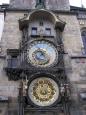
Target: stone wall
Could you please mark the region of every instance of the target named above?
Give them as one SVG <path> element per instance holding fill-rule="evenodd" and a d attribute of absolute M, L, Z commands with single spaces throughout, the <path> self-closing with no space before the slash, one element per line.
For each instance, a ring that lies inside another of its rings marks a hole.
<path fill-rule="evenodd" d="M 69 0 L 46 0 L 45 6 L 46 4 L 46 9 L 53 10 L 69 10 L 70 8 L 69 4 Z M 21 8 L 22 9 L 26 8 L 31 9 L 35 9 L 36 4 L 36 0 L 11 0 L 11 2 L 10 6 L 14 8 Z"/>
<path fill-rule="evenodd" d="M 62 36 L 64 44 L 65 52 L 66 52 L 70 55 L 80 55 L 83 53 L 81 52 L 83 45 L 81 35 L 80 28 L 76 15 L 59 15 L 60 18 L 65 22 L 66 22 L 66 25 L 64 30 L 62 34 Z"/>
<path fill-rule="evenodd" d="M 0 115 L 8 115 L 8 104 L 7 103 L 3 103 L 1 104 L 0 102 Z"/>
<path fill-rule="evenodd" d="M 77 19 L 75 15 L 61 15 L 57 14 L 57 16 L 59 16 L 65 23 L 66 21 L 66 25 L 64 30 L 62 34 L 63 42 L 64 42 L 65 52 L 66 52 L 70 55 L 79 55 L 83 52 L 81 52 L 83 45 L 81 36 L 80 27 Z M 19 25 L 18 20 L 24 16 L 24 13 L 18 12 L 8 12 L 6 15 L 4 27 L 5 27 L 3 31 L 2 41 L 0 42 L 2 42 L 3 50 L 6 49 L 4 50 L 9 49 L 17 49 L 19 48 L 19 44 L 22 37 L 21 31 L 19 29 Z"/>
<path fill-rule="evenodd" d="M 81 103 L 80 100 L 79 96 L 81 92 L 85 92 L 86 90 L 86 58 L 84 54 L 83 56 L 82 47 L 83 49 L 83 44 L 81 36 L 81 28 L 86 27 L 85 23 L 80 25 L 80 20 L 77 20 L 77 19 L 76 15 L 59 15 L 59 17 L 63 19 L 66 23 L 66 25 L 64 31 L 62 35 L 65 51 L 66 54 L 65 54 L 64 58 L 65 62 L 66 72 L 71 89 L 71 97 L 73 101 L 74 99 L 74 105 L 76 102 L 78 108 L 79 106 L 83 107 L 83 104 L 79 104 Z M 84 22 L 86 21 L 84 20 L 83 20 Z M 83 111 L 81 110 L 80 110 L 81 112 Z"/>
<path fill-rule="evenodd" d="M 6 67 L 5 62 L 6 60 L 4 58 L 0 58 L 0 96 L 13 97 L 17 97 L 18 95 L 18 90 L 19 86 L 18 82 L 10 81 L 9 82 L 7 75 L 6 77 L 6 72 L 4 70 L 5 65 Z"/>
<path fill-rule="evenodd" d="M 66 21 L 66 25 L 64 30 L 62 34 L 63 43 L 64 43 L 65 52 L 68 53 L 66 57 L 65 55 L 66 59 L 68 57 L 80 55 L 82 54 L 81 49 L 83 46 L 82 40 L 81 37 L 80 29 L 78 21 L 75 15 L 61 14 L 63 15 L 55 14 L 58 15 L 65 23 Z M 3 46 L 2 50 L 4 53 L 2 54 L 6 55 L 6 50 L 9 49 L 19 49 L 19 44 L 22 37 L 21 35 L 22 35 L 20 30 L 19 29 L 19 25 L 18 20 L 24 16 L 24 13 L 18 12 L 7 12 L 5 20 L 5 21 L 4 27 L 5 26 L 3 33 L 2 40 L 2 48 Z M 4 82 L 1 83 L 5 85 L 4 88 L 8 82 L 6 83 L 5 81 L 8 81 L 6 75 L 5 75 L 3 70 L 2 70 L 4 66 L 3 65 L 5 62 L 5 60 L 1 60 L 2 65 L 1 68 L 0 72 L 1 74 L 0 80 Z M 66 64 L 69 64 L 67 65 L 66 66 L 67 70 L 69 68 L 73 68 L 75 66 L 76 68 L 76 66 L 75 62 L 73 66 L 71 59 L 68 58 L 68 61 L 66 61 Z M 76 81 L 77 80 L 78 82 L 79 78 L 77 74 L 75 74 L 75 70 L 72 74 L 68 74 L 70 80 L 71 80 L 70 77 L 71 78 Z M 9 81 L 10 87 L 12 85 L 14 86 L 10 89 L 12 90 L 17 89 L 13 88 L 16 86 L 12 84 L 14 83 L 11 83 L 11 81 Z M 9 87 L 9 85 L 7 85 L 8 87 Z M 8 89 L 10 88 L 8 88 L 6 88 Z M 78 77 L 75 77 L 76 76 Z M 7 93 L 6 94 L 7 96 Z"/>
<path fill-rule="evenodd" d="M 84 58 L 79 56 L 82 56 L 82 49 L 83 45 L 81 35 L 80 28 L 83 27 L 79 25 L 79 21 L 77 19 L 76 15 L 71 14 L 57 14 L 59 13 L 55 14 L 60 17 L 66 24 L 63 32 L 62 33 L 62 37 L 64 45 L 65 50 L 65 54 L 66 53 L 64 57 L 66 70 L 67 76 L 70 83 L 72 94 L 73 95 L 71 95 L 74 101 L 76 101 L 77 104 L 79 100 L 78 98 L 79 92 L 85 89 L 86 89 L 86 78 L 85 80 L 86 72 L 86 58 Z M 23 17 L 25 12 L 7 12 L 6 15 L 5 21 L 3 34 L 1 44 L 2 42 L 2 50 L 4 53 L 2 54 L 6 56 L 6 49 L 19 49 L 19 44 L 22 37 L 21 35 L 21 31 L 19 29 L 19 25 L 18 20 Z M 19 86 L 18 82 L 8 81 L 8 76 L 7 78 L 6 74 L 3 69 L 5 65 L 5 59 L 0 58 L 0 95 L 4 96 L 13 97 L 13 98 L 18 96 L 18 86 Z"/>
<path fill-rule="evenodd" d="M 19 49 L 19 44 L 22 37 L 21 32 L 19 29 L 19 25 L 18 20 L 25 15 L 24 14 L 24 13 L 19 12 L 21 13 L 13 12 L 10 12 L 6 13 L 6 15 L 4 27 L 2 38 L 1 42 L 2 44 L 4 55 L 6 53 L 6 49 Z"/>

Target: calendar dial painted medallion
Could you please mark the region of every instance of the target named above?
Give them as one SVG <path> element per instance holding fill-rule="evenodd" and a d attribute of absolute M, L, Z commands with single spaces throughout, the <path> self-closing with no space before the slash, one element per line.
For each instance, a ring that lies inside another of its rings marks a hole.
<path fill-rule="evenodd" d="M 29 86 L 28 90 L 28 94 L 31 101 L 36 105 L 44 107 L 45 106 L 49 106 L 56 102 L 58 100 L 59 96 L 59 86 L 58 85 L 53 79 L 45 77 L 39 77 L 41 78 L 37 78 L 32 81 Z"/>

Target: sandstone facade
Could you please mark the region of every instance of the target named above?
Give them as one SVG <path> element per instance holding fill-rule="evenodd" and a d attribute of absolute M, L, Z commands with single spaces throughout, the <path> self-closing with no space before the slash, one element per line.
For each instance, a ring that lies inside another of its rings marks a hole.
<path fill-rule="evenodd" d="M 81 111 L 78 113 L 78 109 L 74 114 L 82 113 L 81 115 L 85 115 L 86 114 L 85 107 L 86 109 L 86 104 L 82 104 L 79 97 L 81 92 L 86 92 L 86 55 L 83 54 L 84 50 L 83 51 L 84 47 L 82 39 L 81 33 L 83 29 L 86 29 L 86 19 L 78 18 L 76 14 L 77 14 L 75 10 L 75 13 L 66 10 L 69 10 L 68 0 L 66 1 L 58 0 L 60 1 L 55 0 L 55 2 L 50 0 L 46 0 L 46 5 L 48 10 L 51 9 L 56 11 L 54 11 L 52 12 L 64 22 L 66 23 L 65 27 L 62 33 L 61 32 L 62 42 L 63 40 L 65 54 L 64 55 L 64 60 L 67 78 L 69 82 L 71 89 L 71 100 L 74 101 L 75 106 L 74 104 L 73 106 L 79 109 Z M 30 14 L 30 11 L 16 9 L 16 8 L 20 8 L 22 9 L 26 8 L 33 9 L 35 8 L 35 0 L 29 1 L 15 0 L 13 1 L 11 0 L 11 4 L 9 9 L 6 9 L 6 15 L 5 20 L 3 33 L 1 41 L 1 46 L 2 50 L 0 53 L 0 96 L 4 96 L 9 98 L 12 99 L 11 102 L 18 99 L 19 91 L 19 82 L 21 81 L 9 81 L 8 77 L 4 69 L 7 65 L 7 57 L 8 59 L 7 53 L 7 49 L 19 49 L 21 40 L 22 40 L 22 33 L 20 29 L 19 28 L 19 19 L 21 19 L 23 18 L 25 14 Z M 16 100 L 13 105 L 12 104 L 14 112 L 15 110 L 15 106 L 18 106 Z M 58 12 L 57 10 L 65 10 L 65 12 Z M 5 109 L 7 112 L 7 106 L 5 103 Z M 6 115 L 3 111 L 1 115 Z M 75 108 L 73 108 L 73 110 L 71 114 L 72 115 Z M 46 23 L 46 27 L 48 24 L 49 23 Z M 10 9 L 13 8 L 17 10 Z M 1 107 L 0 109 L 2 110 L 3 108 Z M 55 36 L 54 30 L 53 33 Z M 53 25 L 51 25 L 52 27 L 53 29 Z M 3 106 L 2 104 L 1 102 L 1 106 Z M 21 5 L 22 7 L 22 8 L 20 7 Z M 29 8 L 28 6 L 29 3 Z M 17 107 L 16 110 L 17 112 Z M 9 114 L 12 115 L 14 114 Z M 56 6 L 55 4 L 56 2 Z M 85 13 L 84 15 L 86 15 Z M 11 104 L 10 105 L 11 107 Z M 80 106 L 77 106 L 78 105 Z"/>

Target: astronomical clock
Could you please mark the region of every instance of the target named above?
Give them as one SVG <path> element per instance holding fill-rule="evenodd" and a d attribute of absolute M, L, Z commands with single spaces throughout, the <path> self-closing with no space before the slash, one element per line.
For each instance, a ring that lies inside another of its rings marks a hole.
<path fill-rule="evenodd" d="M 35 112 L 36 109 L 45 111 L 49 111 L 50 107 L 52 112 L 53 110 L 53 108 L 62 108 L 62 104 L 64 103 L 66 93 L 66 89 L 65 89 L 67 81 L 65 72 L 64 61 L 63 59 L 64 55 L 64 49 L 61 35 L 63 30 L 64 30 L 65 24 L 66 23 L 62 21 L 57 17 L 56 17 L 54 13 L 48 11 L 43 9 L 39 9 L 39 10 L 32 11 L 30 14 L 26 14 L 24 18 L 19 20 L 19 26 L 22 33 L 22 38 L 20 47 L 21 55 L 21 69 L 24 73 L 27 79 L 25 83 L 25 79 L 24 78 L 23 87 L 23 93 L 25 100 L 25 107 L 28 111 L 32 110 L 28 108 L 33 108 Z M 62 109 L 60 112 L 63 111 Z"/>
<path fill-rule="evenodd" d="M 57 64 L 58 58 L 58 52 L 56 48 L 53 44 L 48 41 L 44 40 L 36 40 L 32 42 L 28 47 L 27 51 L 27 55 L 28 63 L 32 64 L 34 67 L 39 67 L 43 68 L 53 66 L 56 62 Z"/>

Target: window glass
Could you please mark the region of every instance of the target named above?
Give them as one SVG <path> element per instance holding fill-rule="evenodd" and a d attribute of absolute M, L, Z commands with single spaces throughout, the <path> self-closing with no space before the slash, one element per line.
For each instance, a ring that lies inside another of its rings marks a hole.
<path fill-rule="evenodd" d="M 31 35 L 32 34 L 33 35 L 37 35 L 37 28 L 36 27 L 32 27 Z"/>
<path fill-rule="evenodd" d="M 46 28 L 46 35 L 51 35 L 51 28 Z"/>
<path fill-rule="evenodd" d="M 12 56 L 12 58 L 11 62 L 12 60 L 11 64 L 12 68 L 16 68 L 17 66 L 17 56 Z"/>
<path fill-rule="evenodd" d="M 84 48 L 84 52 L 86 55 L 86 30 L 81 32 L 83 33 L 82 34 L 81 33 L 83 42 Z"/>
<path fill-rule="evenodd" d="M 4 24 L 4 14 L 2 12 L 0 15 L 0 41 L 1 39 L 3 30 Z"/>
<path fill-rule="evenodd" d="M 8 59 L 8 67 L 11 68 L 16 68 L 18 64 L 17 57 L 18 56 L 11 56 L 11 59 Z"/>
<path fill-rule="evenodd" d="M 80 93 L 80 98 L 83 100 L 81 101 L 86 101 L 86 92 L 82 92 L 84 93 Z"/>

